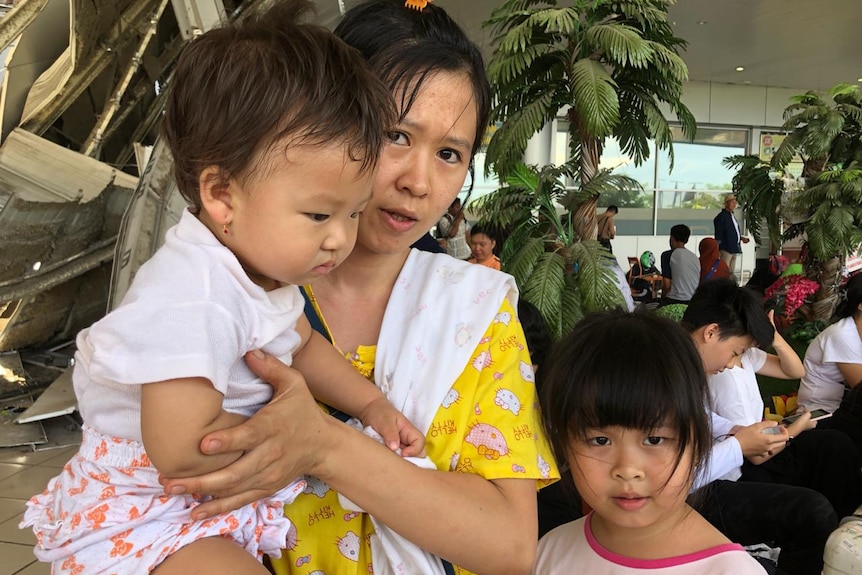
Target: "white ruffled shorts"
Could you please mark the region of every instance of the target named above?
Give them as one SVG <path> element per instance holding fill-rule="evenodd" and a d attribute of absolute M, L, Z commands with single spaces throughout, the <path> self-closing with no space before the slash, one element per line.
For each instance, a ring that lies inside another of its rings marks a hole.
<path fill-rule="evenodd" d="M 206 499 L 195 495 L 167 496 L 158 481 L 158 472 L 150 463 L 141 443 L 102 435 L 85 425 L 81 449 L 66 465 L 61 474 L 51 480 L 44 492 L 30 499 L 20 527 L 33 527 L 38 542 L 34 552 L 39 560 L 53 563 L 52 574 L 148 573 L 178 549 L 204 537 L 220 536 L 234 541 L 260 560 L 264 553 L 278 557 L 289 535 L 295 528 L 283 514 L 283 506 L 292 502 L 305 486 L 305 481 L 297 480 L 271 497 L 206 520 L 192 521 L 189 512 Z"/>

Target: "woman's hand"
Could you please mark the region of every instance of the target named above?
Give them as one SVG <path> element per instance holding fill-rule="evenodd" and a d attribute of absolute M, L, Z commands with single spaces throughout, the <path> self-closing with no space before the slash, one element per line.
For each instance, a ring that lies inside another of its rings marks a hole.
<path fill-rule="evenodd" d="M 211 495 L 217 498 L 197 506 L 192 517 L 195 521 L 233 510 L 272 494 L 300 476 L 313 473 L 325 451 L 324 443 L 338 433 L 337 421 L 329 417 L 319 408 L 307 388 L 302 375 L 271 356 L 255 351 L 246 354 L 246 361 L 251 370 L 274 387 L 273 399 L 242 425 L 208 434 L 201 441 L 200 449 L 205 454 L 218 454 L 239 451 L 245 452 L 237 461 L 224 468 L 201 476 L 182 478 L 163 478 L 162 483 L 167 494 L 193 493 Z"/>

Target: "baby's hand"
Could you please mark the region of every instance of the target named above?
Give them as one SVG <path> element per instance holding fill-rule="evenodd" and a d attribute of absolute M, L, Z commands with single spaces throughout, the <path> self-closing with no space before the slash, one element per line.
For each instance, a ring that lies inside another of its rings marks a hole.
<path fill-rule="evenodd" d="M 425 457 L 425 437 L 400 411 L 396 410 L 386 398 L 381 397 L 370 402 L 359 416 L 364 426 L 371 426 L 383 439 L 385 445 L 396 452 L 400 449 L 402 456 Z"/>

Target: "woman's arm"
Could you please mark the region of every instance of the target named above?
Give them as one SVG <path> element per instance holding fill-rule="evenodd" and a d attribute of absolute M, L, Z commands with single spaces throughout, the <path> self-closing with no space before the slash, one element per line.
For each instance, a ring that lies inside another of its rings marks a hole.
<path fill-rule="evenodd" d="M 238 459 L 242 451 L 231 451 L 210 455 L 203 454 L 199 448 L 202 438 L 210 432 L 229 428 L 242 423 L 247 419 L 243 416 L 226 412 L 222 408 L 223 396 L 205 378 L 187 378 L 144 384 L 141 393 L 141 427 L 144 445 L 148 456 L 153 464 L 162 475 L 174 477 L 184 477 L 198 475 L 222 468 Z"/>
<path fill-rule="evenodd" d="M 862 364 L 856 363 L 836 363 L 838 368 L 848 385 L 852 388 L 862 382 Z"/>
<path fill-rule="evenodd" d="M 327 416 L 317 407 L 298 373 L 269 356 L 253 352 L 246 356 L 249 367 L 277 390 L 273 400 L 242 426 L 213 433 L 202 442 L 204 453 L 244 451 L 243 457 L 229 467 L 200 477 L 165 480 L 166 492 L 208 493 L 219 497 L 196 507 L 194 518 L 199 519 L 231 510 L 272 493 L 300 475 L 309 474 L 321 479 L 414 543 L 476 573 L 527 573 L 534 559 L 537 535 L 535 481 L 531 479 L 503 479 L 490 481 L 476 475 L 428 470 L 415 467 L 373 440 Z"/>
<path fill-rule="evenodd" d="M 773 346 L 777 355 L 771 354 L 767 354 L 766 361 L 762 367 L 756 372 L 760 374 L 780 379 L 799 379 L 805 375 L 805 371 L 803 363 L 795 351 L 780 334 L 776 329 L 774 337 Z M 767 315 L 774 327 L 774 310 L 770 310 Z"/>

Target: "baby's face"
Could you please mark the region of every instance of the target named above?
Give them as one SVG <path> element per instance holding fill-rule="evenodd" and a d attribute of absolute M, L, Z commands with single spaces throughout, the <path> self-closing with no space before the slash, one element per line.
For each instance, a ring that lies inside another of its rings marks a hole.
<path fill-rule="evenodd" d="M 303 285 L 328 273 L 348 256 L 355 244 L 360 214 L 370 199 L 374 171 L 360 172 L 360 162 L 350 160 L 342 147 L 327 145 L 299 145 L 275 151 L 259 177 L 244 184 L 232 179 L 230 184 L 237 187 L 229 231 L 222 240 L 236 255 L 251 278 L 266 289 L 279 284 Z"/>

